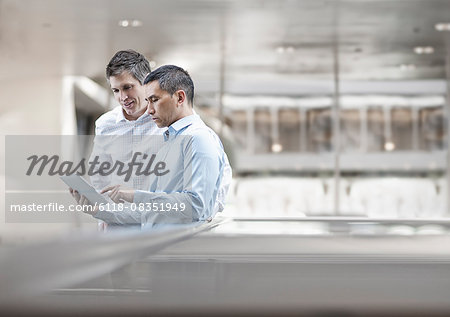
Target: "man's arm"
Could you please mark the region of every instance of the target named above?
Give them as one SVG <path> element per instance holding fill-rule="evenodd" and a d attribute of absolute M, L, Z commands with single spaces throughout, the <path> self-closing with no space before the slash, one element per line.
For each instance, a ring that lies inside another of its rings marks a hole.
<path fill-rule="evenodd" d="M 108 140 L 106 139 L 111 136 L 100 135 L 96 135 L 94 139 L 94 143 L 92 151 L 89 160 L 90 163 L 98 156 L 98 162 L 109 162 L 112 166 L 113 162 L 112 157 L 106 146 Z M 95 189 L 100 190 L 104 188 L 111 183 L 111 175 L 102 175 L 98 174 L 99 166 L 95 166 L 95 168 L 91 171 L 94 172 L 90 176 L 90 181 Z"/>
<path fill-rule="evenodd" d="M 225 205 L 228 193 L 232 180 L 232 169 L 229 163 L 228 157 L 227 156 L 225 152 L 224 155 L 224 165 L 222 178 L 217 195 L 217 196 L 214 208 L 214 213 L 221 212 L 224 210 Z"/>

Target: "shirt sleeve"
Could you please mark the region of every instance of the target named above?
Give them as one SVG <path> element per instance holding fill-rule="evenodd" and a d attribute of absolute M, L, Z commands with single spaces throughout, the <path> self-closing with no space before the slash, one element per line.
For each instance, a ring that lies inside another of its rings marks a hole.
<path fill-rule="evenodd" d="M 142 213 L 136 205 L 132 206 L 133 205 L 129 203 L 119 204 L 115 204 L 111 203 L 109 206 L 105 206 L 105 208 L 101 208 L 95 215 L 94 217 L 105 222 L 109 224 L 120 225 L 132 225 L 141 224 L 141 219 Z"/>
<path fill-rule="evenodd" d="M 217 193 L 217 197 L 214 208 L 215 213 L 223 211 L 226 201 L 229 189 L 231 184 L 232 178 L 232 169 L 229 163 L 228 157 L 227 156 L 225 152 L 224 155 L 224 165 L 222 179 Z"/>

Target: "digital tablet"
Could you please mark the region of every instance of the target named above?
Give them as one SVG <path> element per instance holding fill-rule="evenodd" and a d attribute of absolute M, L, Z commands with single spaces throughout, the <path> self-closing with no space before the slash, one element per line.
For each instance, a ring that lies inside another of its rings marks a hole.
<path fill-rule="evenodd" d="M 105 197 L 100 194 L 92 185 L 88 183 L 85 179 L 78 175 L 70 175 L 68 176 L 60 176 L 61 179 L 70 187 L 75 190 L 79 193 L 84 196 L 93 204 L 97 203 L 102 204 L 112 203 L 112 200 L 109 200 Z"/>

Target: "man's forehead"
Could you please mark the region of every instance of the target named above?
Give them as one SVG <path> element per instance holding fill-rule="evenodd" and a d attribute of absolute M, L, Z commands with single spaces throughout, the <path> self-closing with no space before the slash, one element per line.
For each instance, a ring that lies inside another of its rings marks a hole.
<path fill-rule="evenodd" d="M 146 91 L 148 96 L 150 96 L 160 92 L 160 86 L 158 81 L 156 80 L 151 82 L 147 84 L 146 85 Z"/>
<path fill-rule="evenodd" d="M 111 87 L 117 86 L 121 86 L 129 84 L 136 84 L 136 83 L 140 84 L 138 80 L 134 78 L 134 76 L 127 72 L 120 73 L 122 74 L 111 76 L 109 78 L 109 82 Z"/>

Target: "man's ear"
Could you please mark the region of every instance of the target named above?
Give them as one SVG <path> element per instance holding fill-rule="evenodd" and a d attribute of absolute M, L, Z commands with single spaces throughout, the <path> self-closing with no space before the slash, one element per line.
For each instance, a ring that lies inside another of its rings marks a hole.
<path fill-rule="evenodd" d="M 179 90 L 175 92 L 177 99 L 177 106 L 181 106 L 184 102 L 186 99 L 186 94 L 184 90 Z"/>

